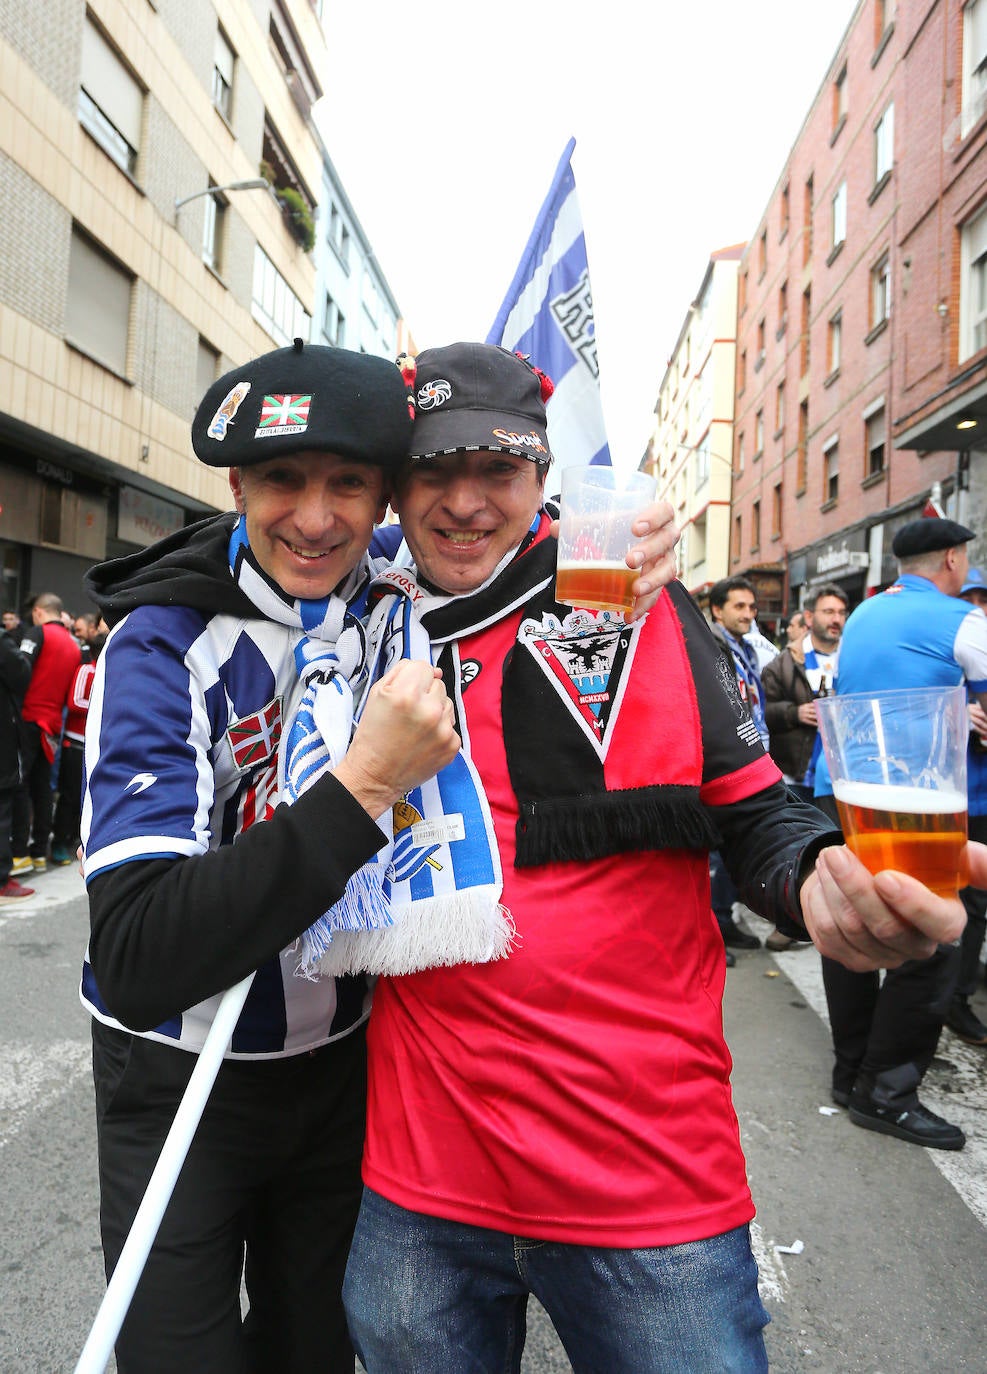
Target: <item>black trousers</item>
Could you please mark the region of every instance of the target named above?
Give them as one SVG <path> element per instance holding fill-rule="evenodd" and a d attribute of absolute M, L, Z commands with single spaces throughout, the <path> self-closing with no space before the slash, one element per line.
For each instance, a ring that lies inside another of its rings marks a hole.
<path fill-rule="evenodd" d="M 366 1075 L 365 1029 L 311 1053 L 270 1061 L 224 1061 L 116 1345 L 119 1374 L 353 1374 L 354 1360 L 341 1300 L 344 1270 L 361 1197 L 360 1167 L 365 1119 Z M 100 1220 L 107 1277 L 111 1275 L 197 1057 L 191 1053 L 94 1023 L 93 1042 L 101 1200 Z M 241 1319 L 241 1272 L 246 1285 L 250 1311 Z"/>
<path fill-rule="evenodd" d="M 915 1071 L 907 1076 L 917 1087 L 934 1057 L 959 969 L 960 949 L 944 945 L 927 961 L 909 961 L 882 974 L 876 972 L 856 973 L 826 956 L 821 961 L 835 1055 L 833 1087 L 849 1092 L 858 1076 L 867 1088 L 880 1076 L 911 1066 Z M 840 823 L 833 798 L 820 797 L 814 802 L 836 825 Z"/>
<path fill-rule="evenodd" d="M 47 855 L 52 818 L 53 801 L 51 785 L 51 765 L 44 751 L 41 728 L 32 722 L 23 721 L 22 726 L 21 742 L 22 784 L 15 794 L 12 842 L 14 856 L 21 857 L 30 853 L 32 857 L 43 857 Z"/>
<path fill-rule="evenodd" d="M 52 829 L 52 847 L 68 850 L 73 857 L 78 844 L 81 818 L 84 754 L 83 745 L 63 739 L 59 763 L 58 785 Z"/>
<path fill-rule="evenodd" d="M 972 887 L 966 887 L 959 892 L 967 915 L 967 925 L 962 936 L 958 975 L 955 992 L 959 997 L 970 998 L 976 991 L 981 979 L 981 966 L 980 957 L 987 929 L 987 891 Z M 969 839 L 982 843 L 987 843 L 987 815 L 971 815 L 968 819 Z"/>

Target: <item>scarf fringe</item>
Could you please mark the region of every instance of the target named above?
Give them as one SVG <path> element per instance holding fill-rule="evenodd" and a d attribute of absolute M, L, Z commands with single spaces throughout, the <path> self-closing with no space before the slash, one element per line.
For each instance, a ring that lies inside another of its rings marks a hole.
<path fill-rule="evenodd" d="M 381 975 L 399 975 L 444 965 L 479 964 L 509 956 L 517 932 L 510 911 L 499 902 L 500 885 L 491 885 L 412 904 L 400 919 L 386 929 L 333 931 L 331 942 L 312 971 L 318 976 L 337 976 L 360 972 Z"/>
<path fill-rule="evenodd" d="M 324 975 L 321 962 L 344 934 L 363 933 L 391 926 L 393 919 L 390 904 L 383 889 L 386 872 L 384 866 L 369 863 L 352 875 L 348 881 L 342 898 L 312 924 L 299 939 L 300 959 L 297 971 L 299 975 L 314 980 Z"/>
<path fill-rule="evenodd" d="M 558 861 L 588 861 L 634 851 L 678 848 L 700 850 L 717 848 L 720 838 L 711 818 L 699 799 L 699 788 L 679 785 L 664 785 L 568 798 L 523 802 L 516 829 L 516 868 L 531 867 Z"/>

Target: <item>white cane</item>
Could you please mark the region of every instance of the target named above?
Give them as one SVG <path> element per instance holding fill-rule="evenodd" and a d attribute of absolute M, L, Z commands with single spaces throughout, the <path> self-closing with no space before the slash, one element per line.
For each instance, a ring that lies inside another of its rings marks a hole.
<path fill-rule="evenodd" d="M 224 994 L 152 1174 L 76 1367 L 75 1374 L 103 1374 L 169 1201 L 254 977 L 252 973 Z"/>

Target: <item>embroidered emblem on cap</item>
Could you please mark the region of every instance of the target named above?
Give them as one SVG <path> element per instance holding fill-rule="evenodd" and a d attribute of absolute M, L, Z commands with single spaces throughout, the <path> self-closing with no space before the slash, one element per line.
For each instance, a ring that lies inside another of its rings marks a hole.
<path fill-rule="evenodd" d="M 255 434 L 255 438 L 301 433 L 307 429 L 312 395 L 275 394 L 265 395 L 261 409 L 259 424 Z"/>
<path fill-rule="evenodd" d="M 541 454 L 546 454 L 547 450 L 539 435 L 533 431 L 526 434 L 508 431 L 501 428 L 497 428 L 492 431 L 492 436 L 499 445 L 509 448 L 530 448 Z"/>
<path fill-rule="evenodd" d="M 207 437 L 220 441 L 224 441 L 229 426 L 233 421 L 237 411 L 251 389 L 251 383 L 241 380 L 228 393 L 218 408 L 207 430 Z"/>
<path fill-rule="evenodd" d="M 423 410 L 433 409 L 440 406 L 452 397 L 452 389 L 450 383 L 444 379 L 437 379 L 419 388 L 416 399 L 418 407 Z"/>

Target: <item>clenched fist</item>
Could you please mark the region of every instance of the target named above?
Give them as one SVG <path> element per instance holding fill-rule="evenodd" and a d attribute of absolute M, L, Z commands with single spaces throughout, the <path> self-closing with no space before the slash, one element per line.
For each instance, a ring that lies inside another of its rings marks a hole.
<path fill-rule="evenodd" d="M 359 725 L 345 757 L 333 772 L 338 779 L 375 820 L 418 784 L 431 777 L 454 758 L 462 744 L 453 724 L 453 706 L 445 691 L 439 670 L 422 661 L 403 660 L 390 669 L 370 691 Z"/>

